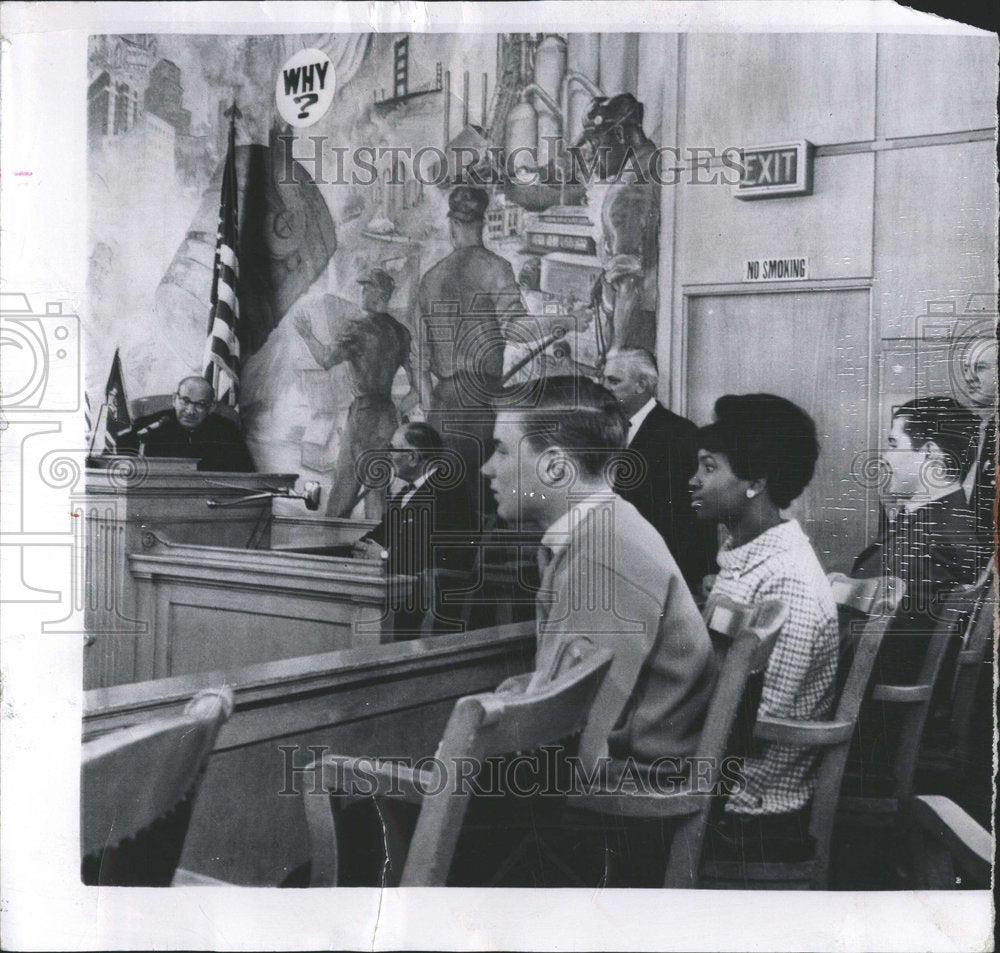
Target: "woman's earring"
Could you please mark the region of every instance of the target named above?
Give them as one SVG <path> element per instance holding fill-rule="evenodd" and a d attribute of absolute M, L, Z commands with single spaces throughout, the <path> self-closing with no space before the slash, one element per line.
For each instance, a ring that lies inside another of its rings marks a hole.
<path fill-rule="evenodd" d="M 757 495 L 757 491 L 751 488 L 747 488 L 745 492 L 748 499 L 753 499 Z"/>

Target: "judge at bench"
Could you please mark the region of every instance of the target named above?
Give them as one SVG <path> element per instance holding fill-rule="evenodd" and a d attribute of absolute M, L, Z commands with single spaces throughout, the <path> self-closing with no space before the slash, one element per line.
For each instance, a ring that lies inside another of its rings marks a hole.
<path fill-rule="evenodd" d="M 201 377 L 191 376 L 181 380 L 173 397 L 173 409 L 139 418 L 128 433 L 119 439 L 119 448 L 151 457 L 178 457 L 199 460 L 198 471 L 255 472 L 255 467 L 239 427 L 227 418 L 212 412 L 215 394 L 211 384 Z"/>

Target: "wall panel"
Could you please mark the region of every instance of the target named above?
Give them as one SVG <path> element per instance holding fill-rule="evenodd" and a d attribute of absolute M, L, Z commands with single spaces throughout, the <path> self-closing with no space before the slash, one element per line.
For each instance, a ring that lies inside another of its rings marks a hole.
<path fill-rule="evenodd" d="M 875 303 L 881 337 L 908 337 L 914 334 L 917 317 L 927 313 L 929 302 L 955 297 L 961 311 L 970 294 L 982 295 L 975 307 L 982 307 L 989 294 L 996 291 L 997 241 L 995 147 L 991 141 L 887 151 L 879 154 L 876 174 L 875 269 L 877 279 Z"/>
<path fill-rule="evenodd" d="M 878 58 L 878 136 L 886 138 L 913 136 L 991 127 L 996 126 L 996 97 L 997 37 L 907 35 L 903 34 L 887 34 L 879 37 Z M 992 83 L 982 80 L 993 75 Z"/>
<path fill-rule="evenodd" d="M 873 139 L 875 124 L 875 36 L 858 34 L 734 34 L 691 35 L 688 39 L 686 82 L 686 146 L 735 146 L 804 138 L 819 144 Z"/>

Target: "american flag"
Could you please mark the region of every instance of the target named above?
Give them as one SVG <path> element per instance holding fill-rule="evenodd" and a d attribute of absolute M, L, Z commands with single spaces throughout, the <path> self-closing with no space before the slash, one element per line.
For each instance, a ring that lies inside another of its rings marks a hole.
<path fill-rule="evenodd" d="M 238 336 L 239 309 L 238 286 L 239 268 L 237 254 L 238 234 L 238 205 L 235 148 L 235 121 L 241 114 L 235 103 L 226 113 L 230 118 L 227 152 L 223 175 L 216 249 L 212 281 L 210 319 L 206 344 L 204 376 L 213 386 L 217 400 L 236 407 L 238 403 L 238 389 L 240 369 L 240 348 Z"/>

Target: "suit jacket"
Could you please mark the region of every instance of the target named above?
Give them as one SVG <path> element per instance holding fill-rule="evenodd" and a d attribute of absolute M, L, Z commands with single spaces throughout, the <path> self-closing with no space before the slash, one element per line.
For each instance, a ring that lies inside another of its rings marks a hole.
<path fill-rule="evenodd" d="M 142 445 L 145 457 L 178 457 L 199 459 L 198 470 L 233 472 L 255 472 L 255 466 L 239 427 L 222 415 L 210 414 L 200 426 L 192 430 L 180 426 L 174 410 L 136 419 L 130 433 L 119 440 L 120 448 L 138 451 Z M 146 427 L 152 427 L 146 435 L 141 434 Z"/>
<path fill-rule="evenodd" d="M 716 528 L 699 522 L 690 504 L 688 482 L 697 468 L 696 428 L 693 423 L 656 403 L 633 437 L 628 449 L 640 455 L 645 465 L 641 480 L 634 486 L 628 485 L 631 481 L 616 480 L 615 491 L 636 507 L 640 513 L 660 534 L 674 558 L 689 586 L 694 590 L 698 589 L 704 576 L 715 571 Z"/>
<path fill-rule="evenodd" d="M 473 523 L 468 499 L 462 487 L 443 487 L 436 484 L 433 476 L 420 486 L 404 504 L 405 490 L 395 494 L 388 500 L 385 515 L 379 525 L 362 538 L 382 545 L 388 553 L 387 569 L 390 576 L 403 575 L 419 576 L 429 569 L 449 569 L 458 572 L 472 568 L 475 554 L 471 536 Z M 416 604 L 405 606 L 407 610 L 421 613 L 430 608 L 431 591 L 418 585 Z M 390 607 L 398 612 L 404 608 L 390 593 Z M 442 588 L 454 588 L 455 579 L 446 578 Z"/>
<path fill-rule="evenodd" d="M 976 535 L 975 518 L 966 501 L 964 491 L 960 488 L 950 494 L 892 518 L 885 516 L 880 536 L 855 559 L 852 575 L 859 578 L 889 575 L 901 578 L 906 585 L 906 592 L 885 636 L 877 667 L 887 681 L 914 681 L 919 671 L 927 638 L 942 616 L 942 607 L 948 594 L 960 586 L 974 584 L 982 562 L 980 542 Z M 926 638 L 915 638 L 918 632 Z"/>
<path fill-rule="evenodd" d="M 612 666 L 596 701 L 580 748 L 583 758 L 599 754 L 606 738 L 614 757 L 632 756 L 648 764 L 660 757 L 682 758 L 694 753 L 717 674 L 715 659 L 707 629 L 676 564 L 657 532 L 630 503 L 611 496 L 569 530 L 565 546 L 559 547 L 543 573 L 537 608 L 538 648 L 534 681 L 545 682 L 557 660 L 560 647 L 580 635 L 613 653 Z"/>

